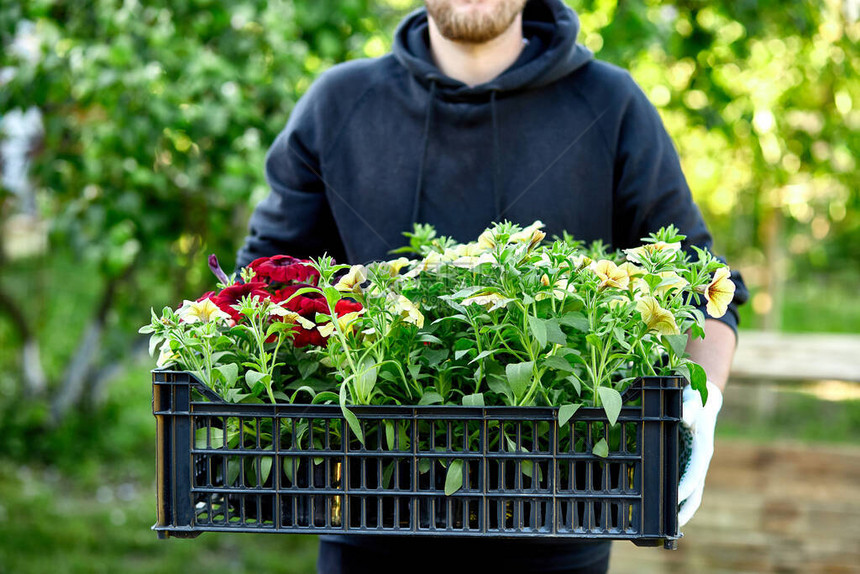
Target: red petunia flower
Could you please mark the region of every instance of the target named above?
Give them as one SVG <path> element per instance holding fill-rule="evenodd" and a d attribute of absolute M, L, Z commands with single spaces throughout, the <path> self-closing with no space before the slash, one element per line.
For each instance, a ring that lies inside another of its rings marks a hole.
<path fill-rule="evenodd" d="M 350 299 L 345 299 L 345 298 L 338 301 L 335 306 L 335 313 L 337 316 L 341 316 L 347 313 L 353 312 L 357 312 L 362 310 L 363 306 L 359 303 Z"/>
<path fill-rule="evenodd" d="M 298 290 L 302 288 L 313 287 L 312 285 L 302 284 L 290 285 L 276 291 L 272 297 L 272 300 L 280 304 L 285 308 L 295 312 L 313 321 L 315 313 L 328 313 L 328 309 L 326 301 L 323 294 L 320 291 L 304 293 L 286 301 Z"/>
<path fill-rule="evenodd" d="M 208 296 L 220 309 L 229 314 L 234 321 L 238 322 L 242 319 L 242 315 L 232 306 L 238 304 L 241 299 L 246 296 L 257 296 L 263 299 L 270 299 L 270 294 L 266 289 L 267 285 L 263 282 L 252 281 L 244 284 L 235 284 L 225 288 L 219 294 Z"/>
<path fill-rule="evenodd" d="M 275 255 L 275 256 L 259 258 L 251 262 L 247 267 L 255 271 L 255 280 L 261 280 L 267 283 L 286 283 L 295 282 L 316 284 L 319 274 L 310 264 L 310 260 L 303 260 L 285 255 Z"/>

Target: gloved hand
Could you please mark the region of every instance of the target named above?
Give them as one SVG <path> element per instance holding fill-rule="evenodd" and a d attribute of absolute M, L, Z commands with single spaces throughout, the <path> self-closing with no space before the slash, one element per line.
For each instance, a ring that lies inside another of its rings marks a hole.
<path fill-rule="evenodd" d="M 714 449 L 714 434 L 717 416 L 723 402 L 721 390 L 713 382 L 707 381 L 708 396 L 706 404 L 703 406 L 699 392 L 688 386 L 684 388 L 683 395 L 681 435 L 686 444 L 689 461 L 683 468 L 678 490 L 679 508 L 679 526 L 685 525 L 692 517 L 700 505 L 704 488 L 705 478 Z"/>

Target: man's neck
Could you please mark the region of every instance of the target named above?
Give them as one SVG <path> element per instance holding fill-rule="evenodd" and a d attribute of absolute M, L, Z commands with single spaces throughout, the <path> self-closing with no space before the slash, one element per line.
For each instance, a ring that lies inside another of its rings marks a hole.
<path fill-rule="evenodd" d="M 515 62 L 523 49 L 522 21 L 520 13 L 508 29 L 499 36 L 485 43 L 477 44 L 452 41 L 442 36 L 432 18 L 428 18 L 429 24 L 430 49 L 435 64 L 445 75 L 460 81 L 469 86 L 473 86 L 487 82 L 495 78 Z"/>

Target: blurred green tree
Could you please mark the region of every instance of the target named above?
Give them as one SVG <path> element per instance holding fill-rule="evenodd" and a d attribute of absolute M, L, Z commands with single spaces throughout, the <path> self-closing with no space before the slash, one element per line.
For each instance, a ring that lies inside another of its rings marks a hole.
<path fill-rule="evenodd" d="M 15 255 L 13 218 L 24 208 L 22 197 L 0 186 L 0 217 L 5 243 L 0 280 L 0 333 L 4 338 L 0 366 L 17 382 L 16 393 L 45 386 L 55 419 L 99 395 L 111 367 L 127 354 L 150 305 L 174 304 L 210 286 L 204 262 L 206 253 L 233 256 L 252 206 L 267 193 L 261 170 L 266 148 L 284 124 L 294 103 L 320 71 L 341 60 L 385 54 L 398 19 L 420 2 L 405 0 L 291 0 L 71 1 L 35 0 L 0 6 L 0 115 L 37 107 L 45 123 L 40 144 L 32 159 L 33 204 L 50 229 L 47 251 L 40 255 Z M 835 0 L 634 1 L 586 0 L 571 3 L 582 16 L 582 41 L 602 58 L 628 68 L 660 111 L 678 145 L 691 186 L 718 238 L 717 247 L 735 262 L 747 262 L 748 282 L 763 289 L 753 304 L 768 316 L 778 317 L 780 293 L 788 272 L 832 272 L 860 264 L 860 204 L 856 157 L 860 144 L 860 28 L 854 3 Z"/>
<path fill-rule="evenodd" d="M 39 216 L 50 224 L 50 248 L 41 256 L 17 259 L 6 231 L 3 268 L 20 274 L 5 273 L 0 284 L 0 312 L 10 326 L 5 332 L 15 347 L 28 348 L 39 342 L 67 340 L 38 327 L 52 311 L 38 301 L 52 301 L 58 305 L 82 305 L 74 323 L 60 326 L 71 333 L 72 348 L 50 348 L 48 354 L 63 358 L 47 376 L 54 420 L 99 392 L 101 374 L 127 354 L 138 325 L 147 319 L 148 307 L 176 301 L 204 289 L 205 254 L 214 252 L 231 257 L 244 231 L 249 208 L 267 192 L 261 170 L 267 145 L 284 125 L 294 102 L 321 70 L 335 62 L 363 55 L 364 44 L 379 31 L 380 20 L 368 17 L 370 0 L 329 0 L 310 2 L 189 0 L 176 2 L 44 1 L 6 4 L 0 10 L 0 38 L 3 44 L 1 114 L 34 107 L 41 111 L 45 127 L 31 173 Z M 22 281 L 21 274 L 37 277 L 60 259 L 75 262 L 64 281 L 85 283 L 87 292 L 99 294 L 71 302 L 69 290 L 42 282 Z M 12 216 L 22 209 L 21 198 L 4 188 L 1 220 L 8 233 Z M 34 390 L 40 390 L 39 375 L 5 364 L 4 371 L 16 374 Z M 32 351 L 24 362 L 35 360 Z"/>

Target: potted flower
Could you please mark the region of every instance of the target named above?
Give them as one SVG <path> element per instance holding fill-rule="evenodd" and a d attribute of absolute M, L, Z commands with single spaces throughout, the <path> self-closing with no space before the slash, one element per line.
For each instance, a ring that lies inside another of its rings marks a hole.
<path fill-rule="evenodd" d="M 195 422 L 194 445 L 200 456 L 224 453 L 216 470 L 209 459 L 207 472 L 226 488 L 240 483 L 258 488 L 331 488 L 335 496 L 320 495 L 315 508 L 325 511 L 304 521 L 332 532 L 344 526 L 343 513 L 383 526 L 450 530 L 457 527 L 492 532 L 527 522 L 532 532 L 559 531 L 558 522 L 600 522 L 605 535 L 636 535 L 634 514 L 641 513 L 622 494 L 643 489 L 644 416 L 643 379 L 683 377 L 705 395 L 705 372 L 684 354 L 688 336 L 703 336 L 703 303 L 713 317 L 723 315 L 734 291 L 725 266 L 705 250 L 684 251 L 676 228 L 663 228 L 634 249 L 611 253 L 600 243 L 586 246 L 568 236 L 547 242 L 540 221 L 524 228 L 508 223 L 494 225 L 468 244 L 437 236 L 433 227 L 417 225 L 403 251 L 414 256 L 360 266 L 339 265 L 327 257 L 305 261 L 283 255 L 255 260 L 236 278 L 227 278 L 212 257 L 209 264 L 219 279 L 218 290 L 156 316 L 140 331 L 151 334 L 151 350 L 159 352 L 158 366 L 190 373 L 213 393 L 212 398 L 233 405 L 278 405 L 250 425 L 243 416 L 227 416 Z M 606 505 L 578 508 L 575 493 L 589 489 L 623 493 Z M 539 496 L 571 492 L 566 514 Z M 280 415 L 301 405 L 326 413 L 324 417 Z M 504 494 L 533 492 L 536 501 L 525 506 Z M 477 493 L 499 495 L 489 507 L 478 505 Z M 299 520 L 296 498 L 290 497 L 289 521 Z M 448 413 L 498 413 L 453 420 Z M 416 411 L 446 413 L 435 419 Z M 676 426 L 678 412 L 666 419 Z M 671 399 L 680 407 L 680 392 Z"/>

